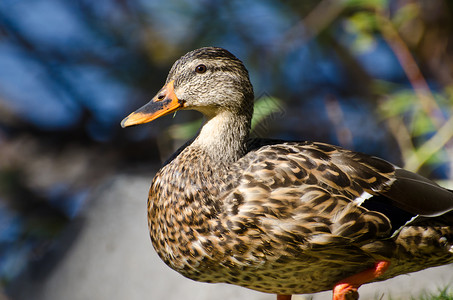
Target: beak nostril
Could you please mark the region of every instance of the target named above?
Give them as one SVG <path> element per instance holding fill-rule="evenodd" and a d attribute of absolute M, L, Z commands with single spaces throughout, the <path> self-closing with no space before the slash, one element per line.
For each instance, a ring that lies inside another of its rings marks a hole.
<path fill-rule="evenodd" d="M 159 100 L 163 100 L 165 97 L 166 96 L 162 94 L 158 96 L 157 99 Z"/>

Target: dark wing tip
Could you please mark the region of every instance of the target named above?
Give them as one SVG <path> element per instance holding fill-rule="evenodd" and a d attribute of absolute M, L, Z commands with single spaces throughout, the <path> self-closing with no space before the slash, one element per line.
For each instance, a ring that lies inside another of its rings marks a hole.
<path fill-rule="evenodd" d="M 423 216 L 430 217 L 434 217 L 442 215 L 450 211 L 453 211 L 453 192 L 438 185 L 434 182 L 417 174 L 408 171 L 403 169 L 397 169 L 395 172 L 395 176 L 396 180 L 391 184 L 388 190 L 382 192 L 383 196 L 390 198 L 395 204 L 397 206 L 409 212 Z"/>

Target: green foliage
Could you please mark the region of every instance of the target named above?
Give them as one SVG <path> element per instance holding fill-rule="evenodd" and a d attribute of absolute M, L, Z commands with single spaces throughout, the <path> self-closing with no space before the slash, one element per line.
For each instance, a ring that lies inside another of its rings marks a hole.
<path fill-rule="evenodd" d="M 268 96 L 264 96 L 255 101 L 254 108 L 254 112 L 252 120 L 252 125 L 251 123 L 252 130 L 257 130 L 257 126 L 268 126 L 263 124 L 263 123 L 268 117 L 285 114 L 282 108 L 282 104 L 280 99 L 273 97 Z"/>
<path fill-rule="evenodd" d="M 354 8 L 367 9 L 376 9 L 380 10 L 383 9 L 388 6 L 388 4 L 389 0 L 345 0 L 344 2 L 346 6 Z"/>
<path fill-rule="evenodd" d="M 404 89 L 389 95 L 379 108 L 381 114 L 384 118 L 403 117 L 410 115 L 408 126 L 412 137 L 418 137 L 429 134 L 437 130 L 432 120 L 421 108 L 419 104 L 416 100 L 417 96 L 413 90 Z"/>
<path fill-rule="evenodd" d="M 428 134 L 435 131 L 436 129 L 431 119 L 424 113 L 420 110 L 415 110 L 417 111 L 414 111 L 412 119 L 410 123 L 411 123 L 411 130 L 413 137 L 417 137 Z"/>
<path fill-rule="evenodd" d="M 376 29 L 376 21 L 373 13 L 366 11 L 361 11 L 354 14 L 348 18 L 346 24 L 345 29 L 355 37 L 352 46 L 352 50 L 359 53 L 368 51 L 372 47 L 375 45 L 375 39 L 374 32 Z"/>
<path fill-rule="evenodd" d="M 414 100 L 415 96 L 413 91 L 405 89 L 405 90 L 398 91 L 394 93 L 389 95 L 385 101 L 383 101 L 379 107 L 379 111 L 381 115 L 385 118 L 389 118 L 403 115 L 410 111 L 414 109 Z"/>
<path fill-rule="evenodd" d="M 403 157 L 406 162 L 405 167 L 416 172 L 422 165 L 429 165 L 434 166 L 438 164 L 447 162 L 450 159 L 443 148 L 453 136 L 453 113 L 451 110 L 451 104 L 452 98 L 448 91 L 444 93 L 433 93 L 432 98 L 442 111 L 447 113 L 447 119 L 439 123 L 443 124 L 440 127 L 436 125 L 442 116 L 437 116 L 426 111 L 423 107 L 421 102 L 427 99 L 422 99 L 412 90 L 406 89 L 388 93 L 386 99 L 381 104 L 379 108 L 379 113 L 384 119 L 389 121 L 394 120 L 400 125 L 393 130 L 397 139 L 411 141 L 410 143 L 399 143 L 402 148 Z"/>

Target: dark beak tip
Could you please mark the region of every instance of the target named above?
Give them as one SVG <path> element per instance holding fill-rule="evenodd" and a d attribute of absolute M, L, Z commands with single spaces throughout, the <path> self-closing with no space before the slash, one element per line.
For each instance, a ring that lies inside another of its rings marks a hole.
<path fill-rule="evenodd" d="M 128 117 L 127 117 L 123 119 L 120 124 L 122 128 L 124 128 L 128 127 L 126 124 Z"/>

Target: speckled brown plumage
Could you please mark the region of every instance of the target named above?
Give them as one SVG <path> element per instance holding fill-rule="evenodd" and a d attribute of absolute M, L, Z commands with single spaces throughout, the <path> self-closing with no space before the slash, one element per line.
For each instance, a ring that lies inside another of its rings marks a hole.
<path fill-rule="evenodd" d="M 167 79 L 166 86 L 148 105 L 158 104 L 158 108 L 141 109 L 124 120 L 122 125 L 127 126 L 146 122 L 177 109 L 197 109 L 207 117 L 197 137 L 179 150 L 155 176 L 149 193 L 148 206 L 149 231 L 154 248 L 165 263 L 186 277 L 204 282 L 226 282 L 265 292 L 286 295 L 317 292 L 331 289 L 340 280 L 370 268 L 378 261 L 390 261 L 390 267 L 377 281 L 434 266 L 453 262 L 453 193 L 420 176 L 398 168 L 381 159 L 326 144 L 310 142 L 287 142 L 267 140 L 248 140 L 253 104 L 253 93 L 245 67 L 231 53 L 219 48 L 203 48 L 188 53 L 175 63 Z"/>

